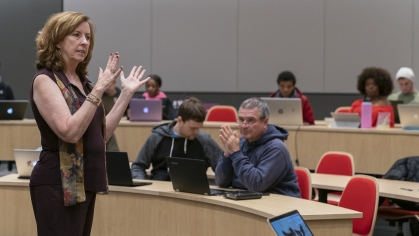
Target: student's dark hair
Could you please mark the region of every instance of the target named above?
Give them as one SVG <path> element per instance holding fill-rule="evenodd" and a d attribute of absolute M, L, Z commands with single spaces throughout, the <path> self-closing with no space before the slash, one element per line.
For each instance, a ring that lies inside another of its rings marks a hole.
<path fill-rule="evenodd" d="M 189 120 L 192 120 L 198 122 L 204 122 L 205 118 L 206 112 L 200 100 L 194 97 L 190 97 L 186 99 L 185 99 L 181 105 L 180 106 L 178 112 L 178 116 L 180 116 L 181 117 L 183 122 L 185 122 Z"/>
<path fill-rule="evenodd" d="M 366 95 L 365 87 L 367 79 L 373 78 L 378 87 L 379 91 L 379 95 L 385 97 L 389 95 L 392 91 L 394 87 L 392 79 L 390 73 L 386 70 L 381 68 L 375 67 L 369 67 L 364 69 L 360 75 L 358 76 L 357 87 L 358 90 L 361 94 Z"/>
<path fill-rule="evenodd" d="M 281 72 L 278 76 L 277 81 L 278 86 L 280 82 L 283 81 L 291 81 L 293 84 L 294 86 L 296 83 L 296 79 L 293 73 L 289 71 L 285 71 Z"/>
<path fill-rule="evenodd" d="M 144 78 L 151 77 L 149 78 L 153 80 L 158 84 L 159 88 L 162 86 L 162 81 L 159 75 L 155 74 L 151 74 L 148 76 Z"/>

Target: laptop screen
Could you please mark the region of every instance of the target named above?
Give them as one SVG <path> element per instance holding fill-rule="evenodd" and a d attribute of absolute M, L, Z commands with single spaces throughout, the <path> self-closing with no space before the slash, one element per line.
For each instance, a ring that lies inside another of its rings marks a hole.
<path fill-rule="evenodd" d="M 278 236 L 297 235 L 313 236 L 312 232 L 310 230 L 305 222 L 297 210 L 293 210 L 293 211 L 268 219 L 268 221 L 272 228 Z"/>
<path fill-rule="evenodd" d="M 0 103 L 0 120 L 21 120 L 24 118 L 27 105 L 28 105 L 28 101 L 26 100 L 1 100 Z"/>
<path fill-rule="evenodd" d="M 262 100 L 266 102 L 269 108 L 270 112 L 269 123 L 279 125 L 303 125 L 302 104 L 300 98 L 279 98 L 265 97 L 261 97 Z"/>
<path fill-rule="evenodd" d="M 134 98 L 130 100 L 130 120 L 133 121 L 161 121 L 162 119 L 162 101 L 158 99 L 159 100 L 150 100 Z"/>

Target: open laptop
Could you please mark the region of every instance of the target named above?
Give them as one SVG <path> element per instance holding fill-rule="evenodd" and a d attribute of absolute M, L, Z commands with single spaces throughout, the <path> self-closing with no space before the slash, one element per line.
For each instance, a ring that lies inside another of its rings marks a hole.
<path fill-rule="evenodd" d="M 139 182 L 133 181 L 130 168 L 128 156 L 126 152 L 116 152 L 106 151 L 106 165 L 109 185 L 128 186 L 140 186 L 153 184 L 150 182 Z"/>
<path fill-rule="evenodd" d="M 395 123 L 400 123 L 400 119 L 398 109 L 398 104 L 403 104 L 404 102 L 400 100 L 393 100 L 395 101 L 390 101 L 391 104 L 393 108 L 394 113 L 394 117 Z"/>
<path fill-rule="evenodd" d="M 130 102 L 130 121 L 162 121 L 162 100 L 158 99 L 147 100 L 145 99 L 136 98 L 132 98 Z"/>
<path fill-rule="evenodd" d="M 210 189 L 204 160 L 198 159 L 183 158 L 173 157 L 166 157 L 168 169 L 171 179 L 174 190 L 180 192 L 185 192 L 198 194 L 209 195 L 221 195 L 227 191 L 224 190 Z"/>
<path fill-rule="evenodd" d="M 334 125 L 333 127 L 355 128 L 359 128 L 361 119 L 358 113 L 341 113 L 331 112 L 331 114 L 334 120 Z"/>
<path fill-rule="evenodd" d="M 22 120 L 24 117 L 28 102 L 27 100 L 0 100 L 0 120 Z"/>
<path fill-rule="evenodd" d="M 303 125 L 302 104 L 300 98 L 281 98 L 261 97 L 262 100 L 266 102 L 270 110 L 270 114 L 269 121 L 270 124 L 285 125 Z"/>
<path fill-rule="evenodd" d="M 309 228 L 306 223 L 297 210 L 293 210 L 293 211 L 277 216 L 267 219 L 267 220 L 271 227 L 278 236 L 295 235 L 313 236 L 313 234 Z"/>
<path fill-rule="evenodd" d="M 39 160 L 41 150 L 25 149 L 14 149 L 14 157 L 18 174 L 18 178 L 23 179 L 29 179 L 31 175 L 32 170 Z"/>
<path fill-rule="evenodd" d="M 410 130 L 419 130 L 419 105 L 403 104 L 398 104 L 398 110 L 400 119 L 400 123 L 403 129 Z"/>

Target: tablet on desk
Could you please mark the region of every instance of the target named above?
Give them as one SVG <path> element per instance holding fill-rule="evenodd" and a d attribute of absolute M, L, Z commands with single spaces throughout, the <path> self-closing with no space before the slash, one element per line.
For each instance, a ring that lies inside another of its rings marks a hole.
<path fill-rule="evenodd" d="M 297 210 L 293 210 L 293 211 L 277 216 L 270 218 L 267 220 L 271 227 L 278 236 L 294 235 L 298 235 L 313 236 L 313 234 L 309 228 L 306 223 Z"/>

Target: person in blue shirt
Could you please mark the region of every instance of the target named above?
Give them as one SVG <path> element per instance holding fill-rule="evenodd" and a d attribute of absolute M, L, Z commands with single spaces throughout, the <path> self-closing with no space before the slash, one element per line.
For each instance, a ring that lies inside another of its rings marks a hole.
<path fill-rule="evenodd" d="M 222 125 L 219 137 L 221 141 L 224 152 L 220 158 L 215 171 L 215 180 L 218 186 L 226 188 L 230 187 L 260 192 L 267 192 L 285 195 L 295 197 L 301 197 L 297 179 L 289 152 L 284 142 L 288 136 L 288 131 L 281 127 L 268 124 L 269 120 L 269 109 L 266 103 L 259 98 L 251 98 L 246 100 L 242 103 L 238 112 L 239 117 L 238 121 L 241 138 L 237 131 L 233 131 L 229 125 Z"/>

